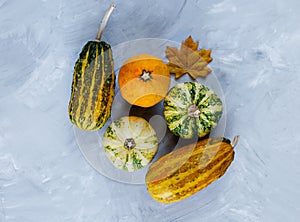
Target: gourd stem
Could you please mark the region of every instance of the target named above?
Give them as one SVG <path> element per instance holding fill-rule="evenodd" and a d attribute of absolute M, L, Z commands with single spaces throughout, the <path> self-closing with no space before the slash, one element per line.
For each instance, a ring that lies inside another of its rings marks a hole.
<path fill-rule="evenodd" d="M 129 150 L 133 149 L 136 145 L 136 144 L 133 138 L 128 138 L 125 140 L 124 147 Z"/>
<path fill-rule="evenodd" d="M 231 145 L 233 148 L 237 145 L 239 138 L 238 134 L 237 136 L 235 136 L 231 144 Z"/>
<path fill-rule="evenodd" d="M 194 104 L 192 105 L 188 108 L 188 116 L 192 117 L 197 118 L 200 116 L 201 112 L 198 106 Z"/>
<path fill-rule="evenodd" d="M 101 37 L 106 25 L 111 14 L 113 10 L 116 6 L 115 2 L 114 4 L 113 2 L 110 7 L 106 12 L 103 18 L 99 29 L 95 40 L 100 41 Z"/>

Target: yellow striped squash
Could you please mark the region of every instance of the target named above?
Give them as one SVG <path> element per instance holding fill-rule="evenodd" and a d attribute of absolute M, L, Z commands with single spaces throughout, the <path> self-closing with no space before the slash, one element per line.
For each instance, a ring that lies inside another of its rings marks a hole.
<path fill-rule="evenodd" d="M 149 193 L 155 200 L 166 204 L 182 200 L 194 194 L 207 186 L 219 178 L 224 174 L 234 158 L 234 152 L 233 147 L 236 145 L 238 137 L 236 137 L 231 145 L 230 140 L 223 138 L 208 138 L 193 144 L 188 145 L 171 152 L 161 157 L 149 167 L 149 169 L 146 175 L 146 185 Z"/>
<path fill-rule="evenodd" d="M 102 41 L 89 41 L 83 48 L 75 65 L 72 86 L 72 92 L 69 104 L 69 116 L 72 123 L 81 129 L 86 130 L 96 130 L 102 127 L 110 116 L 112 102 L 113 102 L 115 79 L 112 51 L 110 45 Z"/>
<path fill-rule="evenodd" d="M 105 42 L 100 40 L 104 29 L 107 23 L 109 17 L 116 5 L 113 3 L 105 14 L 102 21 L 95 40 L 93 41 L 88 41 L 84 46 L 75 65 L 74 70 L 71 94 L 69 105 L 69 117 L 72 123 L 82 130 L 98 130 L 103 126 L 110 116 L 111 112 L 111 108 L 114 96 L 115 78 L 113 57 L 112 53 L 111 46 Z"/>

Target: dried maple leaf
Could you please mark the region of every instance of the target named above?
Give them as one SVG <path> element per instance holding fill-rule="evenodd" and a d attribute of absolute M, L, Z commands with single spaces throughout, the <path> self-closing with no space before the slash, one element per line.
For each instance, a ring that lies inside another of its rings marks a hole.
<path fill-rule="evenodd" d="M 178 78 L 187 73 L 194 79 L 200 76 L 205 78 L 212 70 L 207 67 L 207 64 L 213 60 L 210 56 L 211 50 L 202 49 L 198 51 L 199 42 L 195 42 L 190 35 L 184 42 L 182 42 L 180 50 L 175 47 L 171 47 L 167 46 L 166 51 L 166 56 L 169 60 L 168 66 L 170 71 L 170 73 L 174 73 L 176 78 Z"/>

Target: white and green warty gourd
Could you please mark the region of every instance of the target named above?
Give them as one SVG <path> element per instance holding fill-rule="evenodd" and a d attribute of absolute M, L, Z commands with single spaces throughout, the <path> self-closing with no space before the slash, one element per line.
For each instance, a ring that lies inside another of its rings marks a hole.
<path fill-rule="evenodd" d="M 168 93 L 165 99 L 164 104 L 164 114 L 168 128 L 176 135 L 188 139 L 194 136 L 202 137 L 208 134 L 217 124 L 222 114 L 222 101 L 212 90 L 198 82 L 186 82 L 184 83 L 180 83 L 174 86 Z"/>
<path fill-rule="evenodd" d="M 131 172 L 138 170 L 144 167 L 149 164 L 157 152 L 158 148 L 158 140 L 156 134 L 154 130 L 148 122 L 144 119 L 140 117 L 132 116 L 126 116 L 114 121 L 113 121 L 104 134 L 103 141 L 103 146 L 106 154 L 108 158 L 112 163 L 116 167 L 123 170 Z"/>

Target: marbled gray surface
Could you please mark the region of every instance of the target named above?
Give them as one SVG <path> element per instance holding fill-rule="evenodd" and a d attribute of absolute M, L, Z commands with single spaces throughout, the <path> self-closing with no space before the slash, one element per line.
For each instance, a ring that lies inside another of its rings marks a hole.
<path fill-rule="evenodd" d="M 143 185 L 130 185 L 114 182 L 97 173 L 85 160 L 77 146 L 67 111 L 74 63 L 83 44 L 94 37 L 101 17 L 112 2 L 105 0 L 78 0 L 74 1 L 60 0 L 0 0 L 0 197 L 0 222 L 52 222 L 139 221 L 203 221 L 207 222 L 224 221 L 261 221 L 265 222 L 298 221 L 300 216 L 300 170 L 299 166 L 300 120 L 300 86 L 300 33 L 299 24 L 300 2 L 296 0 L 261 0 L 251 1 L 229 0 L 152 1 L 116 0 L 117 7 L 113 13 L 102 38 L 113 46 L 123 42 L 143 38 L 161 38 L 181 42 L 190 34 L 206 48 L 212 48 L 214 61 L 210 65 L 218 78 L 225 94 L 227 110 L 227 124 L 225 136 L 231 138 L 238 133 L 241 137 L 234 161 L 225 176 L 204 190 L 184 201 L 169 205 L 162 205 L 152 200 Z"/>

